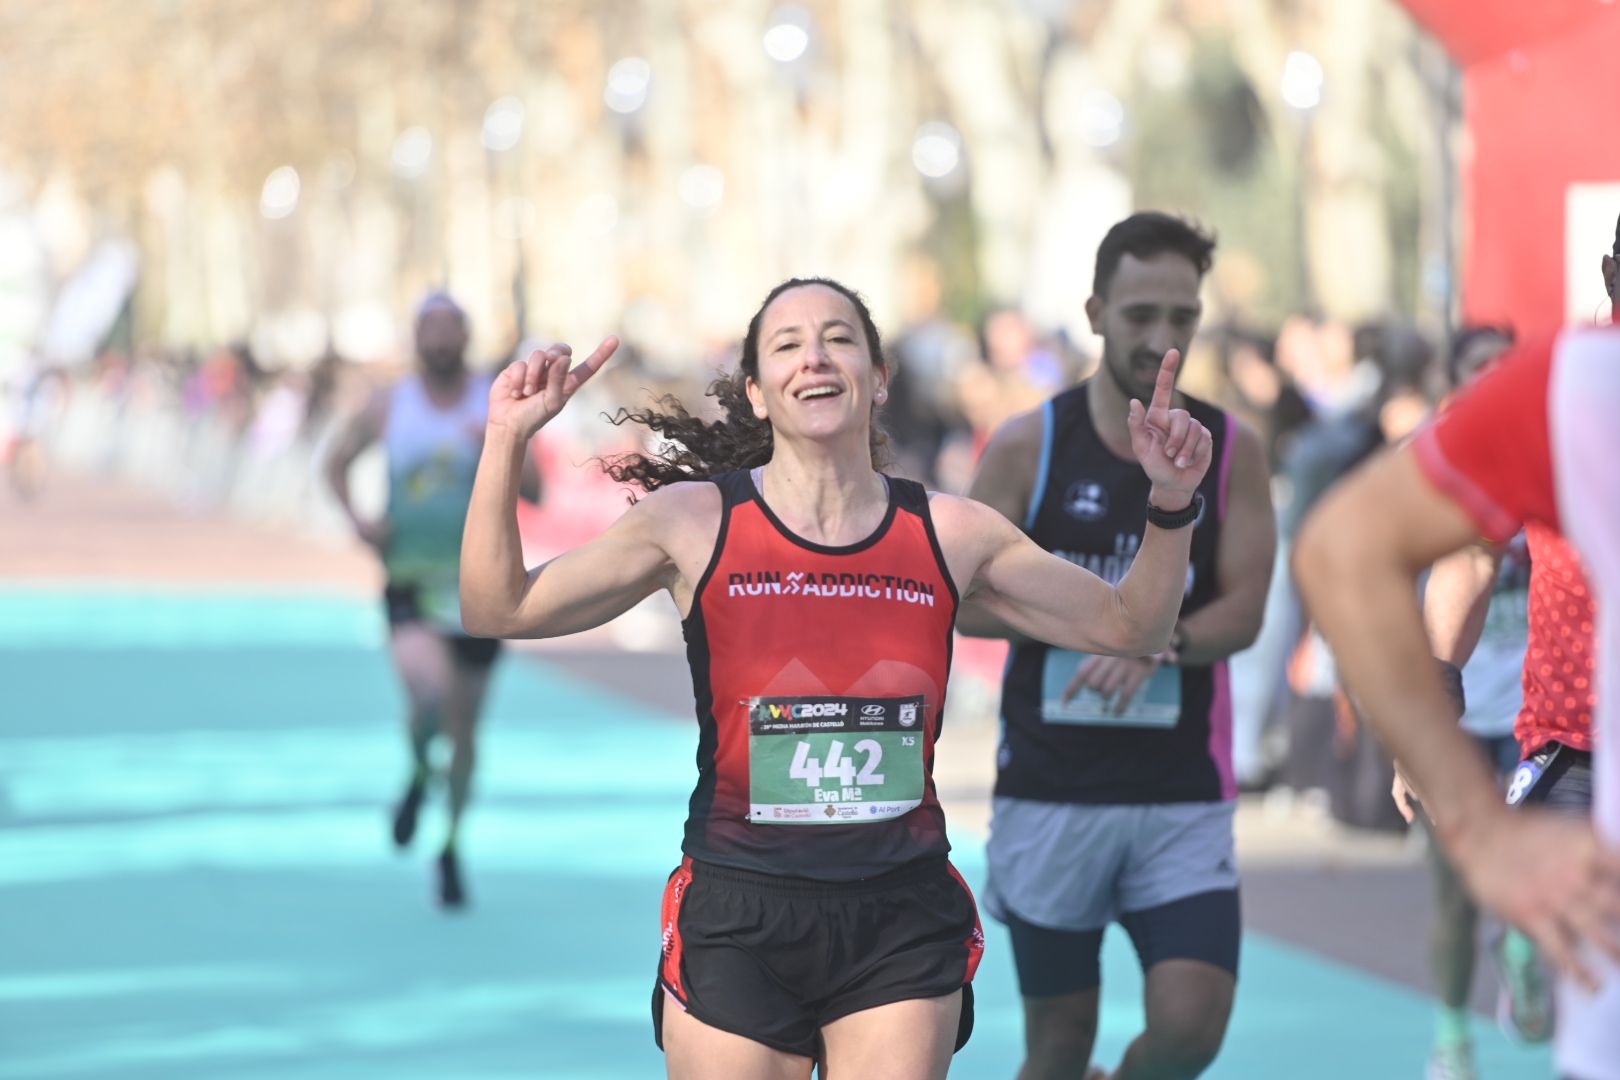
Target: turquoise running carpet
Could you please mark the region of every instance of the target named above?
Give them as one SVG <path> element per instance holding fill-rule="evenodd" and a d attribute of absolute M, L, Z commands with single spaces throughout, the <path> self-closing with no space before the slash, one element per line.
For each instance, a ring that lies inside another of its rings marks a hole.
<path fill-rule="evenodd" d="M 486 716 L 476 803 L 462 843 L 473 908 L 448 918 L 430 904 L 430 860 L 443 825 L 437 804 L 425 816 L 416 849 L 396 854 L 386 838 L 386 809 L 405 777 L 400 710 L 378 612 L 364 603 L 315 595 L 0 587 L 0 1078 L 308 1080 L 533 1078 L 609 1080 L 663 1075 L 648 1021 L 661 887 L 677 856 L 696 743 L 692 725 L 524 658 L 501 665 Z M 1251 934 L 1231 1034 L 1211 1077 L 1285 1080 L 1420 1076 L 1432 1024 L 1427 1000 L 1410 990 Z M 974 1039 L 958 1057 L 952 1077 L 1011 1078 L 1020 1059 L 1021 1023 L 1005 933 L 991 923 Z M 1127 940 L 1109 936 L 1099 1059 L 1111 1065 L 1140 1024 L 1140 978 Z M 1515 1048 L 1482 1022 L 1479 1064 L 1485 1078 L 1549 1075 L 1548 1053 Z M 972 883 L 983 879 L 980 841 L 958 835 L 957 862 Z"/>

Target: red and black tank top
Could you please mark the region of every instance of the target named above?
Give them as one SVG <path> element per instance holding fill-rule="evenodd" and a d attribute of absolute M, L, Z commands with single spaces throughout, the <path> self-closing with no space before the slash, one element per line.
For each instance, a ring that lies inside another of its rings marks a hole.
<path fill-rule="evenodd" d="M 944 561 L 921 484 L 886 476 L 890 505 L 873 535 L 848 547 L 820 545 L 792 534 L 764 503 L 748 471 L 716 476 L 724 507 L 716 547 L 683 625 L 700 729 L 697 786 L 691 798 L 683 849 L 692 858 L 739 869 L 831 881 L 859 880 L 950 849 L 932 777 L 934 745 L 940 730 L 959 598 Z"/>

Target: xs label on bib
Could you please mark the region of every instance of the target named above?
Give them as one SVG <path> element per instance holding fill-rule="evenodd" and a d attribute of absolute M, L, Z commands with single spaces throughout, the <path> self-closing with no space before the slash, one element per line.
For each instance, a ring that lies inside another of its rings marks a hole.
<path fill-rule="evenodd" d="M 750 821 L 761 824 L 812 825 L 867 823 L 899 817 L 920 804 L 924 793 L 923 752 L 925 701 L 921 696 L 895 698 L 807 697 L 757 697 L 749 700 Z"/>

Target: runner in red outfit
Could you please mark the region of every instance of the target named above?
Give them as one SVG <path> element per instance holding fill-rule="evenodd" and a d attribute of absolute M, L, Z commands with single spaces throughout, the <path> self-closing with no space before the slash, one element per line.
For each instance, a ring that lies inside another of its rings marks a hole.
<path fill-rule="evenodd" d="M 1620 1079 L 1620 978 L 1611 958 L 1620 955 L 1620 744 L 1600 738 L 1595 744 L 1596 824 L 1536 811 L 1506 812 L 1489 773 L 1452 720 L 1417 614 L 1414 580 L 1423 566 L 1479 538 L 1503 543 L 1527 523 L 1559 531 L 1580 549 L 1599 594 L 1610 596 L 1595 625 L 1598 680 L 1620 680 L 1620 507 L 1619 436 L 1613 418 L 1620 413 L 1620 331 L 1569 331 L 1553 343 L 1518 348 L 1466 391 L 1414 442 L 1379 457 L 1322 503 L 1305 529 L 1296 559 L 1296 575 L 1357 699 L 1412 781 L 1444 842 L 1477 898 L 1526 931 L 1572 980 L 1561 988 L 1557 1060 L 1564 1075 L 1585 1080 Z M 1555 664 L 1545 652 L 1530 662 L 1544 687 L 1563 695 L 1557 711 L 1566 717 L 1578 710 L 1584 674 L 1573 658 Z M 1620 694 L 1607 690 L 1599 694 L 1593 728 L 1599 733 L 1620 726 Z M 1582 648 L 1575 626 L 1557 630 L 1572 656 Z M 1565 602 L 1563 616 L 1578 619 L 1580 608 Z M 1578 735 L 1563 724 L 1557 737 Z"/>

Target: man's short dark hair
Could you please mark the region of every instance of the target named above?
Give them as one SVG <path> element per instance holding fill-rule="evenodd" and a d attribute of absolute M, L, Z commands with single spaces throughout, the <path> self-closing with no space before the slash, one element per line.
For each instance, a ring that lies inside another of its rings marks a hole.
<path fill-rule="evenodd" d="M 1128 254 L 1138 259 L 1146 259 L 1168 252 L 1184 256 L 1195 266 L 1200 278 L 1211 268 L 1216 238 L 1188 220 L 1157 211 L 1144 211 L 1136 213 L 1114 225 L 1105 236 L 1097 251 L 1093 290 L 1096 296 L 1104 296 L 1123 257 Z"/>

